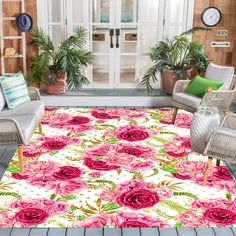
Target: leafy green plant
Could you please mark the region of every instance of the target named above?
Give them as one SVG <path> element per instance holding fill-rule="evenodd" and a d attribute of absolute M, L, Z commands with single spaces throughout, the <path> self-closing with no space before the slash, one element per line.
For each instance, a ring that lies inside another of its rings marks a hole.
<path fill-rule="evenodd" d="M 93 57 L 92 53 L 88 51 L 83 48 L 86 42 L 87 32 L 85 28 L 81 27 L 75 27 L 74 30 L 73 35 L 60 44 L 59 48 L 55 48 L 52 41 L 48 35 L 44 33 L 42 29 L 35 27 L 32 32 L 33 44 L 39 47 L 40 51 L 39 55 L 36 55 L 32 60 L 32 65 L 29 73 L 26 78 L 28 81 L 41 82 L 44 84 L 53 84 L 57 83 L 59 73 L 67 73 L 67 88 L 70 90 L 78 90 L 84 85 L 89 83 L 88 79 L 81 72 L 82 68 L 87 66 L 93 62 Z"/>
<path fill-rule="evenodd" d="M 209 62 L 206 54 L 204 45 L 198 42 L 191 41 L 189 35 L 193 34 L 201 30 L 210 30 L 209 28 L 201 27 L 195 27 L 178 36 L 174 37 L 166 42 L 162 41 L 159 42 L 151 48 L 149 54 L 154 64 L 151 68 L 149 68 L 142 79 L 141 84 L 149 91 L 147 92 L 152 92 L 153 88 L 151 84 L 158 81 L 157 75 L 156 77 L 157 72 L 173 71 L 178 79 L 188 79 L 188 70 L 192 69 L 200 73 L 205 71 Z"/>

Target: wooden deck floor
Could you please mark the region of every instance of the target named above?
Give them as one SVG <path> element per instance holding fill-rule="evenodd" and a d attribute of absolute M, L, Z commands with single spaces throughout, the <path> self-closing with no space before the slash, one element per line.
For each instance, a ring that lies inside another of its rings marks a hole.
<path fill-rule="evenodd" d="M 62 228 L 28 228 L 10 228 L 8 229 L 0 229 L 0 236 L 236 236 L 236 228 L 196 228 L 192 228 L 176 229 L 172 228 L 168 229 L 132 229 L 122 229 L 118 228 L 110 229 L 84 229 Z M 16 150 L 16 147 L 12 146 L 7 147 L 0 147 L 0 179 L 1 179 L 12 157 Z M 236 165 L 228 165 L 235 178 L 236 175 Z"/>

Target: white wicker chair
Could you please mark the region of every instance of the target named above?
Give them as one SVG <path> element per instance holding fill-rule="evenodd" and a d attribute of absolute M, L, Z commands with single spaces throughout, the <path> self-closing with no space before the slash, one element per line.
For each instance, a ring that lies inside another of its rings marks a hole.
<path fill-rule="evenodd" d="M 232 74 L 234 74 L 234 67 L 226 67 L 218 66 L 213 64 L 209 64 L 205 76 L 208 79 L 210 79 L 225 82 L 225 84 L 220 89 L 216 91 L 206 92 L 203 98 L 201 98 L 185 93 L 186 89 L 191 82 L 190 80 L 180 80 L 176 82 L 173 92 L 172 99 L 172 104 L 174 108 L 172 119 L 172 123 L 174 124 L 177 115 L 178 109 L 183 109 L 188 111 L 194 113 L 199 105 L 208 103 L 210 101 L 212 105 L 216 106 L 220 112 L 224 112 L 225 113 L 229 111 L 229 107 L 236 96 L 236 76 Z"/>
<path fill-rule="evenodd" d="M 220 160 L 229 162 L 234 163 L 236 163 L 236 115 L 234 114 L 228 114 L 224 119 L 221 125 L 217 130 L 212 133 L 208 141 L 205 149 L 203 154 L 207 156 L 208 156 L 208 160 L 206 169 L 204 175 L 204 185 L 206 185 L 210 169 L 211 169 L 212 165 L 212 159 L 215 158 L 217 159 L 217 163 L 218 167 L 220 164 Z"/>

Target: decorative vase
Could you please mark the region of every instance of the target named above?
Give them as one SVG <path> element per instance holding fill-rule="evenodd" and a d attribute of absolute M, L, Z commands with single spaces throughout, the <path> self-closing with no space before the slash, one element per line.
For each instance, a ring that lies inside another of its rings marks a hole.
<path fill-rule="evenodd" d="M 214 131 L 220 126 L 221 118 L 217 108 L 210 105 L 200 105 L 197 110 L 197 112 L 195 112 L 193 116 L 191 129 L 190 133 L 190 137 L 191 143 L 193 150 L 199 153 L 203 153 L 205 149 L 207 141 L 209 138 L 212 132 Z"/>
<path fill-rule="evenodd" d="M 61 94 L 65 93 L 65 92 L 67 77 L 66 73 L 59 73 L 58 72 L 57 77 L 58 78 L 55 84 L 50 84 L 45 86 L 45 89 L 44 89 L 46 93 L 51 94 Z"/>

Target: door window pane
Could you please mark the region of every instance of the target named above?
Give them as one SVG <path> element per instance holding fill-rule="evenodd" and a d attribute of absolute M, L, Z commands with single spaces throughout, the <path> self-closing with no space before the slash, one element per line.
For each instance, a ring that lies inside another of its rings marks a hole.
<path fill-rule="evenodd" d="M 158 20 L 159 14 L 159 0 L 139 0 L 138 3 L 138 22 L 141 23 L 157 23 L 160 21 Z"/>
<path fill-rule="evenodd" d="M 48 0 L 48 10 L 49 8 L 48 14 L 49 22 L 60 22 L 62 21 L 61 10 L 62 6 L 60 5 L 62 5 L 62 1 L 60 0 Z"/>
<path fill-rule="evenodd" d="M 95 55 L 95 58 L 93 64 L 93 83 L 98 83 L 105 84 L 109 83 L 109 56 L 101 55 L 103 56 L 97 55 Z"/>
<path fill-rule="evenodd" d="M 124 23 L 133 23 L 137 21 L 137 1 L 139 0 L 122 0 L 121 3 L 121 22 Z"/>
<path fill-rule="evenodd" d="M 98 23 L 109 23 L 110 21 L 110 0 L 94 0 L 93 3 L 93 22 Z"/>
<path fill-rule="evenodd" d="M 89 4 L 88 0 L 72 0 L 72 19 L 74 23 L 82 23 L 89 22 Z"/>
<path fill-rule="evenodd" d="M 123 83 L 135 83 L 136 79 L 136 72 L 137 56 L 130 56 L 124 55 L 126 56 L 121 56 L 121 60 L 120 77 L 120 82 Z"/>
<path fill-rule="evenodd" d="M 60 45 L 63 39 L 63 36 L 61 26 L 55 25 L 51 26 L 49 26 L 49 30 L 50 34 L 51 37 L 55 48 L 58 48 Z"/>
<path fill-rule="evenodd" d="M 182 23 L 184 19 L 185 2 L 185 0 L 174 0 L 176 1 L 171 1 L 170 6 L 170 23 Z"/>

